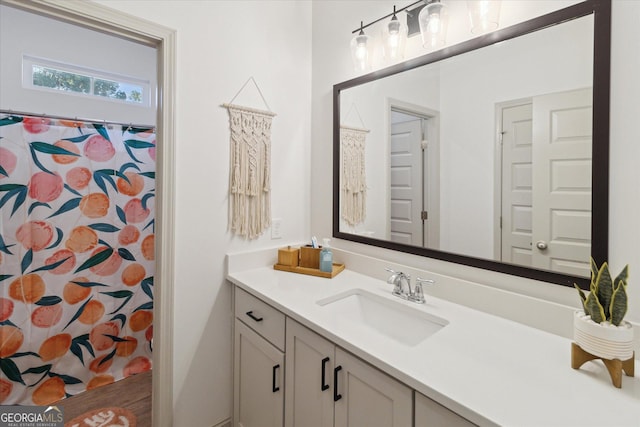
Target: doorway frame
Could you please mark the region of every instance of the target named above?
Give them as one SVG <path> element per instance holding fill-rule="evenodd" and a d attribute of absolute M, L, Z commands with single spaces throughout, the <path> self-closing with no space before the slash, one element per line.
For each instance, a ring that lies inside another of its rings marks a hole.
<path fill-rule="evenodd" d="M 90 1 L 42 0 L 0 0 L 0 4 L 97 31 L 156 48 L 157 52 L 158 103 L 157 110 L 157 159 L 156 163 L 157 177 L 155 236 L 155 255 L 156 265 L 154 299 L 154 323 L 152 384 L 152 424 L 157 427 L 171 427 L 173 423 L 173 315 L 174 263 L 175 211 L 172 202 L 175 198 L 175 120 L 176 30 L 122 12 Z"/>

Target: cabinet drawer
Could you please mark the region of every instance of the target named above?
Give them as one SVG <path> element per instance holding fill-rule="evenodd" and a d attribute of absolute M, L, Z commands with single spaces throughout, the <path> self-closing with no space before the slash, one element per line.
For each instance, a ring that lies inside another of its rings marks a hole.
<path fill-rule="evenodd" d="M 235 305 L 235 316 L 245 324 L 262 336 L 283 352 L 285 348 L 285 315 L 252 295 L 241 289 L 236 286 Z"/>

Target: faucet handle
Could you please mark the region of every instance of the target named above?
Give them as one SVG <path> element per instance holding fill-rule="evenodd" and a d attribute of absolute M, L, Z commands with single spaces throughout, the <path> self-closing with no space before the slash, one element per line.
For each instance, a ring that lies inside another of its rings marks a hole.
<path fill-rule="evenodd" d="M 417 276 L 415 285 L 414 290 L 410 298 L 411 301 L 421 304 L 425 303 L 425 299 L 423 289 L 423 284 L 431 284 L 435 283 L 434 280 L 428 279 L 423 279 Z"/>

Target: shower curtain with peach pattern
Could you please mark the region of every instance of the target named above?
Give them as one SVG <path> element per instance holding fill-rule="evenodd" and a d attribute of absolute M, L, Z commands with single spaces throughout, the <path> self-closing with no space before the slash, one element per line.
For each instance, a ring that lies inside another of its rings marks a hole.
<path fill-rule="evenodd" d="M 153 304 L 154 248 L 155 130 L 112 125 L 5 114 L 0 115 L 0 404 L 43 405 L 151 369 Z"/>

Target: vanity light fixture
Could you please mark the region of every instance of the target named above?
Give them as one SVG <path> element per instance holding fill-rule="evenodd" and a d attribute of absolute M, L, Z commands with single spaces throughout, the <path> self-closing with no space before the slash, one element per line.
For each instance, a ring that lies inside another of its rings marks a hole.
<path fill-rule="evenodd" d="M 369 36 L 364 33 L 364 28 L 362 20 L 358 34 L 351 39 L 351 53 L 355 68 L 359 71 L 367 71 L 370 67 L 370 49 Z"/>
<path fill-rule="evenodd" d="M 420 32 L 423 46 L 429 50 L 435 50 L 445 46 L 449 16 L 447 4 L 440 0 L 419 0 L 399 9 L 393 8 L 393 12 L 365 25 L 361 22 L 360 27 L 351 32 L 356 35 L 351 39 L 351 51 L 356 71 L 368 71 L 371 67 L 373 40 L 363 32 L 365 28 L 391 17 L 382 30 L 382 36 L 383 44 L 382 49 L 384 57 L 388 62 L 394 62 L 403 58 L 406 39 L 411 36 Z M 467 5 L 471 28 L 471 33 L 478 35 L 498 29 L 499 23 L 501 0 L 467 0 Z M 406 25 L 398 19 L 397 14 L 404 11 L 407 13 Z"/>
<path fill-rule="evenodd" d="M 404 55 L 404 51 L 407 35 L 407 26 L 396 17 L 396 7 L 394 4 L 391 20 L 383 27 L 383 51 L 385 59 L 392 61 L 403 59 Z"/>
<path fill-rule="evenodd" d="M 474 34 L 481 34 L 492 31 L 498 28 L 501 4 L 501 0 L 468 0 L 467 3 L 471 27 L 471 32 Z"/>

